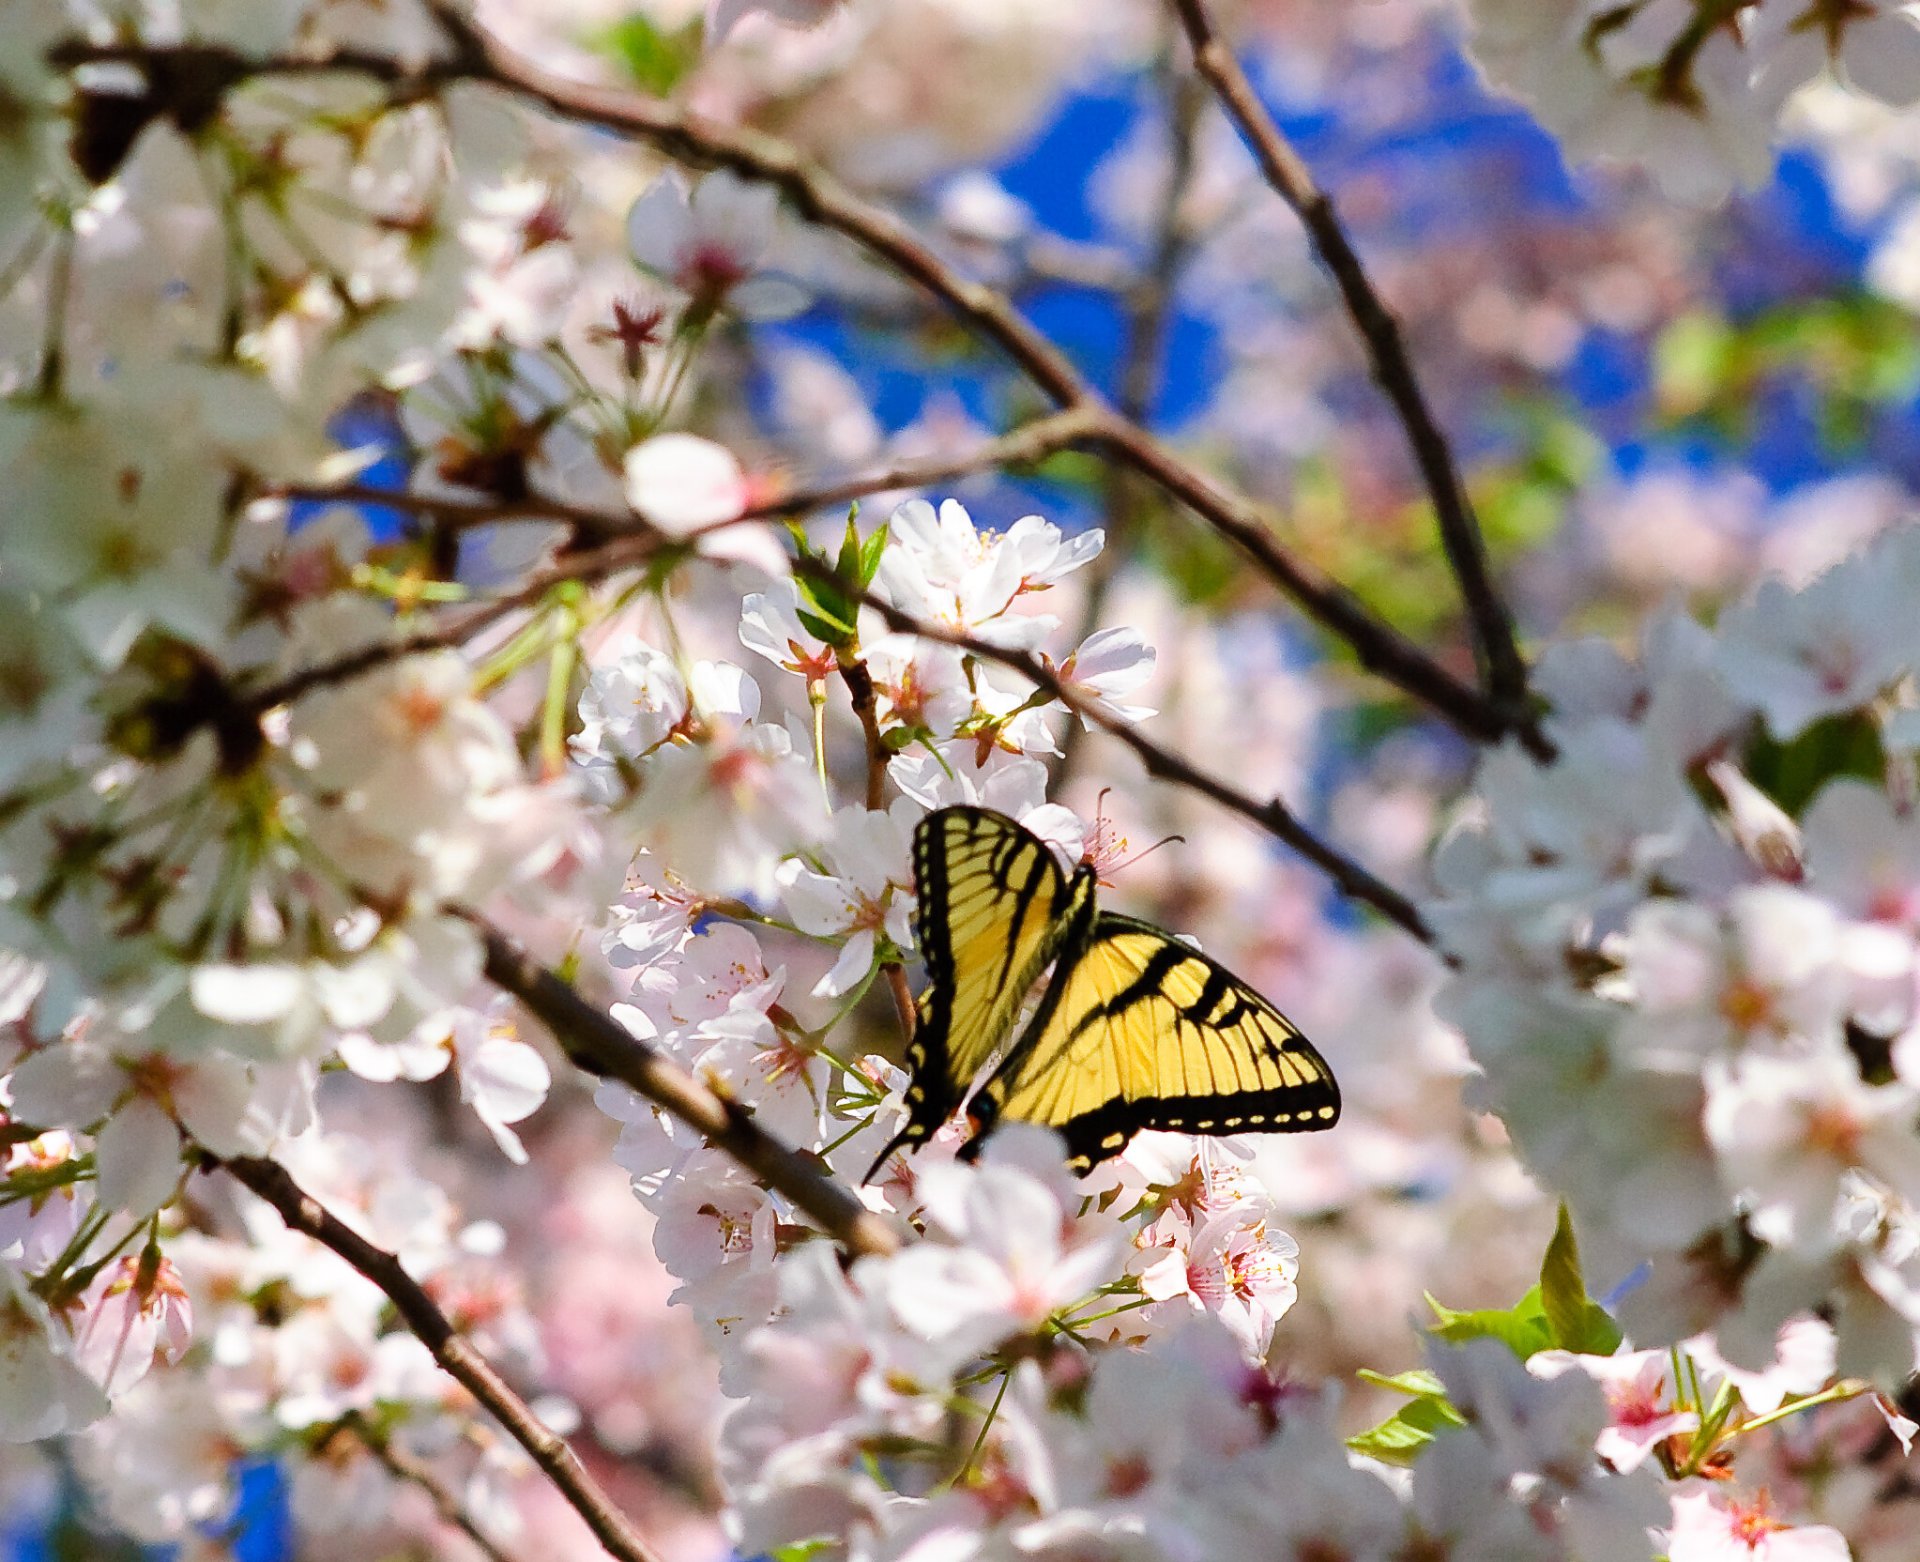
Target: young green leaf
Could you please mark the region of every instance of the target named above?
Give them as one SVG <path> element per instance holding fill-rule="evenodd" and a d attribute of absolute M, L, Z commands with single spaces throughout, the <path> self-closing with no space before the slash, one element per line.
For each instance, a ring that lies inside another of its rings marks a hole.
<path fill-rule="evenodd" d="M 1409 1466 L 1440 1431 L 1465 1425 L 1465 1419 L 1438 1390 L 1438 1380 L 1423 1372 L 1408 1372 L 1391 1379 L 1363 1371 L 1359 1374 L 1365 1380 L 1416 1394 L 1415 1398 L 1378 1425 L 1347 1439 L 1346 1446 L 1358 1453 L 1397 1466 Z M 1433 1391 L 1429 1392 L 1425 1386 L 1430 1380 Z M 1418 1379 L 1421 1387 L 1411 1386 Z"/>
<path fill-rule="evenodd" d="M 1546 1316 L 1539 1286 L 1534 1286 L 1512 1309 L 1459 1311 L 1448 1308 L 1429 1295 L 1425 1298 L 1435 1313 L 1437 1321 L 1430 1331 L 1451 1344 L 1479 1338 L 1501 1339 L 1523 1362 L 1539 1351 L 1554 1348 L 1556 1342 Z"/>
<path fill-rule="evenodd" d="M 1618 1348 L 1622 1334 L 1606 1311 L 1588 1295 L 1581 1269 L 1578 1249 L 1567 1207 L 1563 1201 L 1559 1208 L 1556 1230 L 1545 1255 L 1539 1289 L 1544 1313 L 1556 1346 L 1583 1354 L 1610 1355 Z"/>
<path fill-rule="evenodd" d="M 886 522 L 881 524 L 862 546 L 859 574 L 859 583 L 862 590 L 870 588 L 877 575 L 889 536 L 889 528 Z"/>

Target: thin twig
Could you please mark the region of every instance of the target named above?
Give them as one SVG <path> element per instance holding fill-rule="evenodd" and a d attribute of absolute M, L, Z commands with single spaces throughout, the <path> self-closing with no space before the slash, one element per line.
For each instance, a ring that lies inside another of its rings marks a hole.
<path fill-rule="evenodd" d="M 1090 409 L 1075 408 L 1045 416 L 956 454 L 916 461 L 897 461 L 826 483 L 785 486 L 753 498 L 732 523 L 811 513 L 879 493 L 926 488 L 994 470 L 1032 466 L 1076 445 L 1093 442 L 1101 430 L 1101 419 Z M 596 545 L 637 535 L 655 535 L 667 541 L 638 511 L 600 511 L 535 493 L 510 502 L 479 495 L 463 498 L 384 489 L 360 484 L 284 484 L 269 491 L 271 497 L 301 502 L 380 505 L 437 519 L 454 532 L 489 524 L 560 523 L 570 527 L 577 544 Z"/>
<path fill-rule="evenodd" d="M 517 500 L 498 499 L 476 492 L 473 497 L 428 493 L 352 482 L 336 484 L 281 483 L 266 490 L 262 496 L 301 503 L 379 506 L 441 523 L 447 531 L 457 533 L 487 525 L 520 523 L 563 524 L 580 543 L 596 543 L 652 530 L 645 518 L 634 512 L 619 514 L 597 510 L 546 495 L 530 495 Z"/>
<path fill-rule="evenodd" d="M 363 1445 L 372 1458 L 397 1479 L 426 1493 L 442 1522 L 466 1537 L 489 1562 L 516 1562 L 512 1555 L 482 1530 L 457 1493 L 428 1464 L 398 1446 L 356 1412 L 348 1412 L 319 1442 L 322 1450 L 333 1435 L 352 1435 Z"/>
<path fill-rule="evenodd" d="M 1261 101 L 1230 46 L 1221 38 L 1205 0 L 1169 0 L 1187 33 L 1195 61 L 1256 158 L 1268 183 L 1299 216 L 1321 261 L 1333 278 L 1367 352 L 1372 371 L 1399 418 L 1435 509 L 1443 546 L 1460 586 L 1486 688 L 1506 721 L 1523 729 L 1530 726 L 1526 668 L 1517 645 L 1511 614 L 1494 584 L 1484 540 L 1447 439 L 1432 412 L 1408 356 L 1398 321 L 1382 301 L 1328 197 Z"/>
<path fill-rule="evenodd" d="M 50 52 L 52 62 L 67 66 L 105 60 L 176 69 L 189 57 L 202 80 L 223 90 L 253 76 L 347 69 L 387 82 L 400 95 L 412 99 L 459 80 L 487 81 L 563 118 L 652 146 L 688 166 L 719 169 L 778 188 L 801 218 L 848 238 L 948 309 L 974 335 L 996 347 L 1063 411 L 1083 413 L 1094 425 L 1083 443 L 1151 480 L 1240 547 L 1313 619 L 1352 647 L 1361 664 L 1430 706 L 1471 738 L 1496 741 L 1521 719 L 1442 667 L 1339 584 L 1284 547 L 1259 504 L 1203 476 L 1148 432 L 1109 409 L 1064 353 L 998 290 L 963 276 L 896 215 L 865 200 L 778 138 L 717 122 L 668 102 L 570 81 L 517 57 L 443 2 L 432 7 L 447 31 L 452 54 L 417 64 L 356 50 L 342 50 L 322 59 L 284 56 L 255 59 L 203 45 L 167 48 L 69 41 Z"/>
<path fill-rule="evenodd" d="M 1153 229 L 1153 250 L 1147 267 L 1123 296 L 1123 348 L 1115 395 L 1119 416 L 1144 427 L 1149 424 L 1163 377 L 1162 370 L 1178 275 L 1193 241 L 1183 215 L 1196 167 L 1196 134 L 1207 91 L 1197 76 L 1174 63 L 1170 36 L 1158 72 L 1164 83 L 1168 168 Z M 1145 507 L 1135 471 L 1115 462 L 1104 471 L 1105 548 L 1090 566 L 1076 641 L 1083 640 L 1099 628 L 1114 581 L 1133 548 Z M 1073 771 L 1085 730 L 1075 723 L 1062 735 L 1055 777 L 1062 780 Z"/>
<path fill-rule="evenodd" d="M 791 1148 L 761 1129 L 748 1107 L 720 1093 L 675 1061 L 642 1043 L 477 913 L 463 909 L 461 913 L 483 936 L 487 979 L 514 996 L 547 1027 L 570 1060 L 587 1072 L 624 1083 L 689 1126 L 816 1222 L 822 1230 L 851 1255 L 881 1255 L 897 1251 L 902 1240 L 892 1225 L 871 1211 L 813 1155 Z"/>
<path fill-rule="evenodd" d="M 419 632 L 392 640 L 379 641 L 333 659 L 311 665 L 274 682 L 242 693 L 241 700 L 247 711 L 257 717 L 322 688 L 337 687 L 399 661 L 458 649 L 473 637 L 525 603 L 517 596 L 486 605 L 443 629 Z"/>
<path fill-rule="evenodd" d="M 626 1562 L 661 1562 L 656 1554 L 575 1455 L 565 1440 L 548 1428 L 403 1267 L 396 1255 L 371 1243 L 306 1193 L 284 1167 L 269 1159 L 247 1157 L 219 1158 L 207 1155 L 206 1164 L 222 1168 L 277 1211 L 287 1226 L 326 1246 L 379 1289 L 444 1370 L 489 1411 L 555 1485 L 609 1554 Z"/>
<path fill-rule="evenodd" d="M 1031 653 L 1001 646 L 917 618 L 869 590 L 860 599 L 895 631 L 953 646 L 974 656 L 1011 668 L 1053 697 L 1130 748 L 1152 776 L 1196 792 L 1256 824 L 1320 868 L 1346 897 L 1370 906 L 1420 940 L 1432 945 L 1435 936 L 1410 899 L 1310 830 L 1278 797 L 1260 800 L 1203 771 L 1142 734 L 1134 724 L 1112 715 L 1076 692 L 1050 663 Z M 798 571 L 825 571 L 823 566 L 803 559 L 795 565 Z"/>
<path fill-rule="evenodd" d="M 871 811 L 880 811 L 885 805 L 885 784 L 890 758 L 879 727 L 876 688 L 867 664 L 850 651 L 837 654 L 837 664 L 862 728 L 866 749 L 865 807 Z M 915 1006 L 902 963 L 898 959 L 882 963 L 881 972 L 892 996 L 903 1041 L 911 1041 L 917 1023 Z"/>

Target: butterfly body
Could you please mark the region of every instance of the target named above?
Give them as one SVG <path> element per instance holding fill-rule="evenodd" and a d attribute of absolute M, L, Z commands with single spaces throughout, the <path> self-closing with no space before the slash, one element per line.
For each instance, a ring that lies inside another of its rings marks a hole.
<path fill-rule="evenodd" d="M 976 1131 L 970 1150 L 1002 1119 L 1039 1122 L 1062 1133 L 1074 1163 L 1084 1167 L 1115 1154 L 1144 1127 L 1203 1133 L 1312 1130 L 1332 1126 L 1339 1116 L 1339 1092 L 1325 1061 L 1279 1011 L 1220 964 L 1153 924 L 1097 909 L 1091 867 L 1064 874 L 1046 844 L 1014 820 L 984 808 L 957 806 L 933 811 L 916 829 L 917 935 L 929 974 L 910 1051 L 909 1123 L 886 1152 L 923 1141 L 958 1108 L 970 1084 L 1008 1037 L 1029 992 L 1049 964 L 1054 967 L 1031 1018 L 968 1105 Z"/>

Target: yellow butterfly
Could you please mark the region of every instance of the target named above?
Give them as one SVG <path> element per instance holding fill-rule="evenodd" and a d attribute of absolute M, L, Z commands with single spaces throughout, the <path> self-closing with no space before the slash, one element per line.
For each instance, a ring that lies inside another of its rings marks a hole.
<path fill-rule="evenodd" d="M 1044 842 L 1011 818 L 981 807 L 957 806 L 935 810 L 920 822 L 913 841 L 918 892 L 916 931 L 929 976 L 909 1050 L 908 1124 L 878 1159 L 927 1139 L 959 1106 L 969 1086 L 1005 1041 L 1030 990 L 1050 962 L 1054 968 L 1030 1021 L 968 1105 L 974 1148 L 1001 1119 L 1042 1123 L 1062 1133 L 1074 1164 L 1082 1168 L 1118 1153 L 1137 1130 L 1149 1128 L 1211 1134 L 1325 1129 L 1338 1121 L 1341 1097 L 1328 1065 L 1284 1015 L 1218 963 L 1155 925 L 1096 909 L 1094 871 L 1084 864 L 1069 878 Z"/>

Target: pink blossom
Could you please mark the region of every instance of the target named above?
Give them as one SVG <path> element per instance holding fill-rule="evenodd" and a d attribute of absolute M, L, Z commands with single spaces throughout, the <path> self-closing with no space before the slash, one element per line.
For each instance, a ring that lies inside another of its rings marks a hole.
<path fill-rule="evenodd" d="M 178 1362 L 192 1337 L 192 1309 L 181 1275 L 170 1259 L 150 1248 L 139 1254 L 121 1257 L 101 1270 L 81 1300 L 82 1318 L 75 1332 L 74 1359 L 112 1397 L 117 1397 L 142 1378 L 155 1361 Z"/>
<path fill-rule="evenodd" d="M 1660 1349 L 1603 1356 L 1556 1351 L 1541 1352 L 1530 1359 L 1527 1368 L 1537 1376 L 1549 1379 L 1569 1370 L 1581 1371 L 1600 1385 L 1611 1422 L 1596 1438 L 1596 1452 L 1622 1473 L 1638 1468 L 1660 1444 L 1672 1437 L 1699 1429 L 1699 1417 L 1696 1411 L 1679 1409 L 1672 1374 L 1672 1353 Z"/>
<path fill-rule="evenodd" d="M 1673 1522 L 1668 1541 L 1669 1562 L 1848 1562 L 1851 1553 L 1841 1532 L 1826 1526 L 1791 1527 L 1771 1514 L 1768 1494 L 1763 1490 L 1746 1499 L 1700 1490 L 1672 1498 Z"/>

